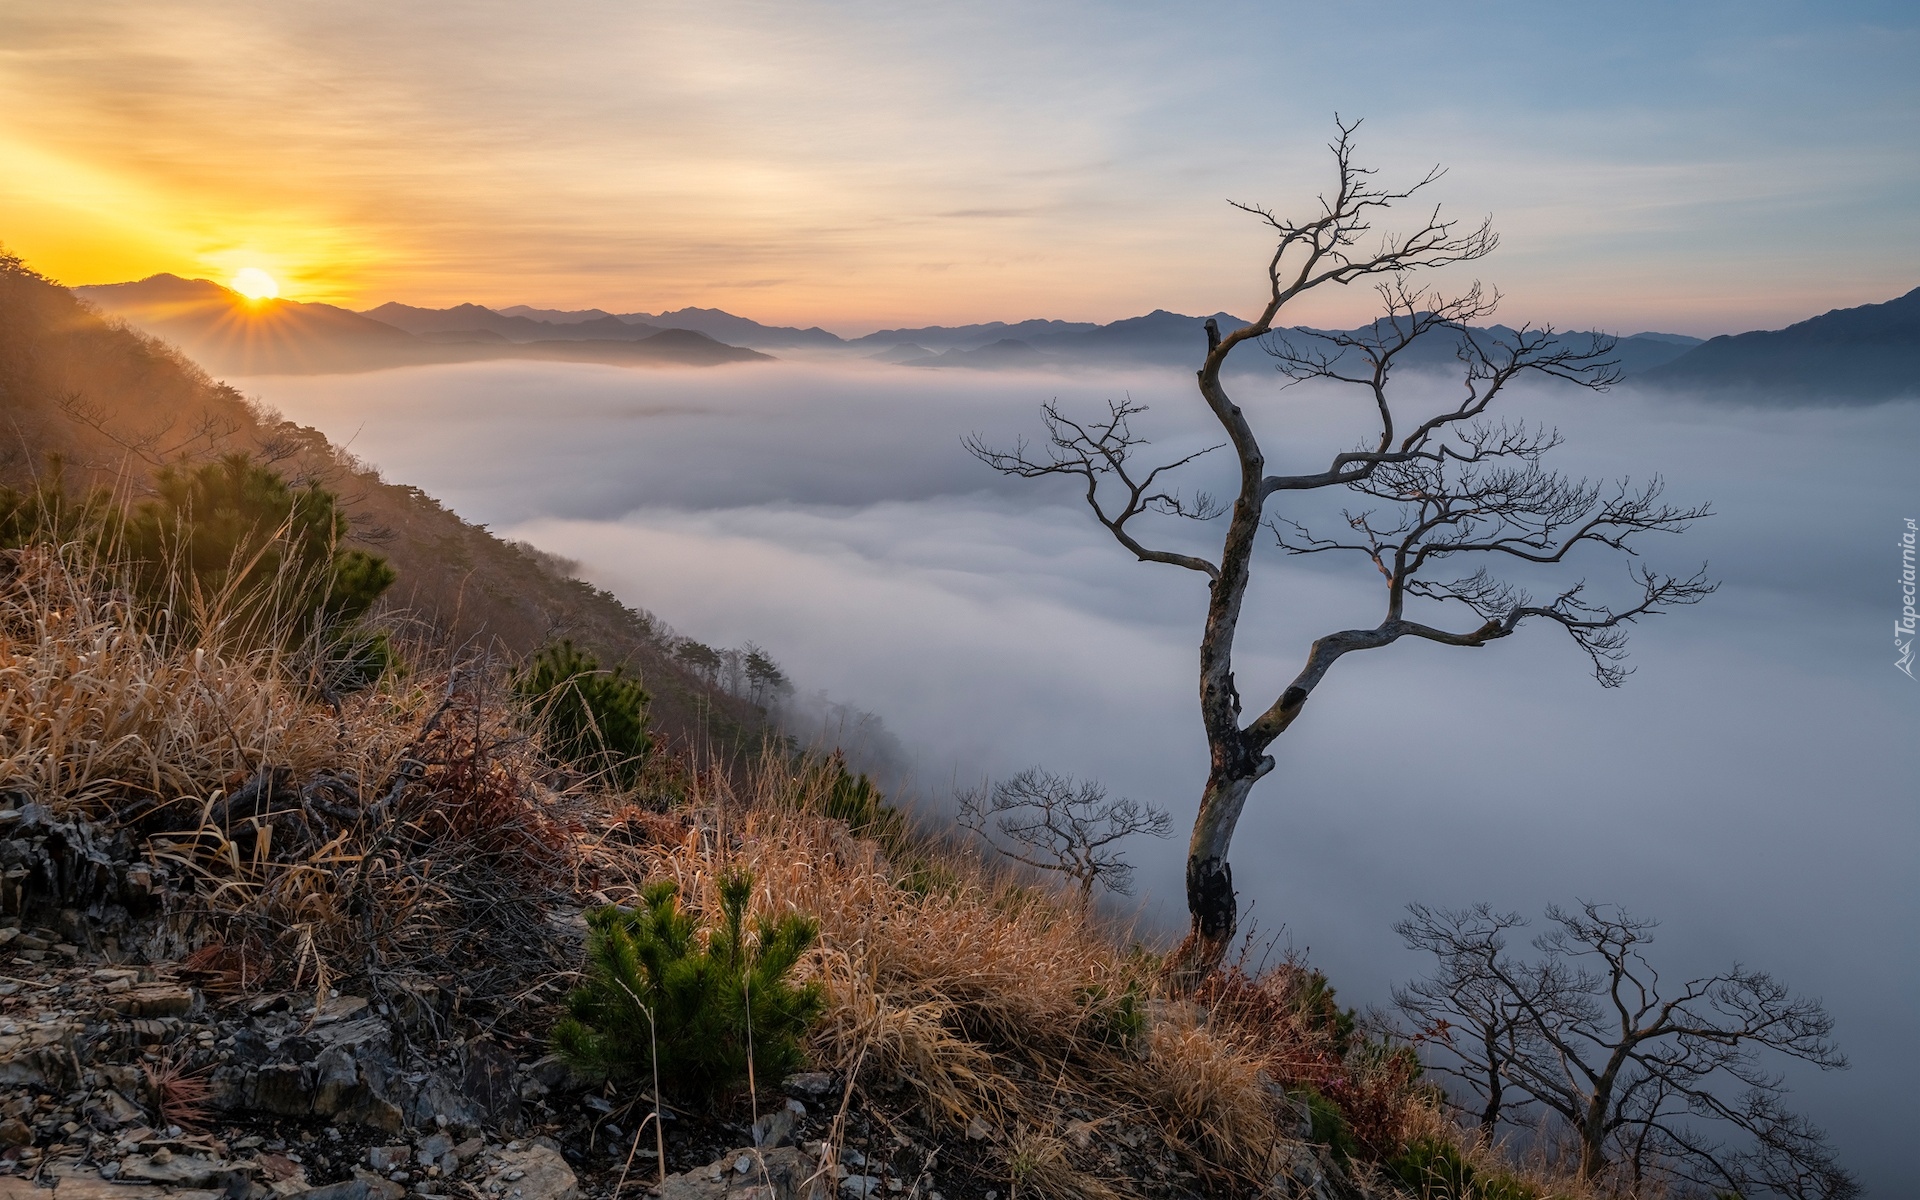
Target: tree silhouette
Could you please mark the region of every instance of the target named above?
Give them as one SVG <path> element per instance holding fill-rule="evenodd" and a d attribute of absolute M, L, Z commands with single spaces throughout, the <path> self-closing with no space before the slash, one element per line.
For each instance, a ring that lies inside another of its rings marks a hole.
<path fill-rule="evenodd" d="M 1410 638 L 1459 647 L 1485 647 L 1532 623 L 1558 626 L 1586 652 L 1603 687 L 1621 683 L 1626 628 L 1642 617 L 1698 601 L 1714 589 L 1703 573 L 1675 577 L 1637 566 L 1621 600 L 1598 599 L 1578 580 L 1539 600 L 1474 561 L 1557 566 L 1582 547 L 1631 554 L 1640 535 L 1681 530 L 1708 510 L 1664 504 L 1660 480 L 1609 487 L 1565 478 L 1541 465 L 1560 437 L 1551 430 L 1486 419 L 1493 402 L 1515 381 L 1532 375 L 1599 390 L 1616 381 L 1609 338 L 1557 336 L 1551 328 L 1488 331 L 1472 325 L 1491 315 L 1498 298 L 1477 285 L 1449 298 L 1408 283 L 1412 272 L 1481 259 L 1498 244 L 1489 222 L 1465 228 L 1432 209 L 1407 232 L 1372 237 L 1373 220 L 1438 180 L 1438 168 L 1407 188 L 1385 188 L 1353 160 L 1353 124 L 1339 123 L 1333 150 L 1338 184 L 1313 215 L 1292 221 L 1256 205 L 1234 205 L 1266 224 L 1276 243 L 1266 267 L 1269 298 L 1256 320 L 1226 333 L 1210 318 L 1197 382 L 1202 401 L 1234 453 L 1239 477 L 1232 497 L 1181 496 L 1170 474 L 1210 451 L 1149 467 L 1138 462 L 1145 441 L 1130 424 L 1142 406 L 1110 401 L 1106 414 L 1082 420 L 1045 404 L 1046 447 L 992 448 L 977 434 L 966 445 L 989 466 L 1013 477 L 1072 479 L 1102 526 L 1138 559 L 1194 571 L 1208 581 L 1209 597 L 1199 648 L 1200 715 L 1211 758 L 1190 843 L 1186 877 L 1191 933 L 1168 962 L 1175 989 L 1190 990 L 1217 967 L 1234 937 L 1239 913 L 1228 856 L 1234 830 L 1253 786 L 1275 768 L 1269 747 L 1296 722 L 1314 691 L 1341 657 Z M 1382 610 L 1372 624 L 1328 633 L 1312 643 L 1294 680 L 1247 720 L 1236 681 L 1233 654 L 1259 535 L 1264 529 L 1290 554 L 1350 553 L 1364 558 L 1382 581 Z M 1263 345 L 1289 382 L 1316 380 L 1353 387 L 1378 428 L 1362 444 L 1329 452 L 1325 468 L 1296 474 L 1272 474 L 1250 416 L 1228 396 L 1221 372 L 1236 348 Z M 1307 292 L 1377 277 L 1387 315 L 1353 333 L 1319 334 L 1277 326 L 1282 311 Z M 1389 382 L 1411 346 L 1437 334 L 1455 343 L 1459 398 L 1412 418 L 1404 412 Z M 1220 550 L 1213 558 L 1146 543 L 1139 520 L 1156 515 L 1227 522 Z M 1321 536 L 1294 515 L 1269 512 L 1291 498 L 1325 489 L 1344 489 L 1363 500 L 1333 536 Z"/>

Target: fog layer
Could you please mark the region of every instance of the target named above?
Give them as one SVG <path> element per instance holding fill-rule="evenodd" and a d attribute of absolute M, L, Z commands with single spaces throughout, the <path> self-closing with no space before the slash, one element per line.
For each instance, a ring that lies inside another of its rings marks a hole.
<path fill-rule="evenodd" d="M 1648 564 L 1685 573 L 1705 559 L 1726 586 L 1705 604 L 1637 626 L 1627 685 L 1603 691 L 1567 638 L 1544 626 L 1478 651 L 1404 644 L 1342 660 L 1277 749 L 1279 768 L 1255 790 L 1235 845 L 1243 909 L 1329 970 L 1347 1002 L 1383 1002 L 1389 983 L 1423 969 L 1389 931 L 1404 904 L 1489 902 L 1536 913 L 1549 901 L 1614 900 L 1665 922 L 1659 947 L 1674 974 L 1747 962 L 1827 1000 L 1853 1071 L 1796 1080 L 1801 1100 L 1878 1194 L 1899 1194 L 1917 1181 L 1900 1119 L 1920 1057 L 1909 1013 L 1917 985 L 1914 736 L 1920 687 L 1892 668 L 1899 528 L 1916 515 L 1910 448 L 1919 405 L 1765 411 L 1635 394 L 1521 394 L 1507 411 L 1562 428 L 1558 466 L 1578 476 L 1664 475 L 1677 503 L 1711 500 L 1718 514 L 1686 535 L 1646 542 Z M 704 371 L 634 371 L 582 365 L 495 363 L 336 377 L 252 379 L 244 388 L 473 519 L 581 563 L 583 574 L 703 642 L 764 645 L 801 687 L 878 712 L 912 752 L 914 789 L 930 796 L 1034 763 L 1086 775 L 1191 819 L 1206 761 L 1195 705 L 1195 640 L 1205 594 L 1199 575 L 1134 561 L 1092 522 L 1071 486 L 1001 480 L 963 452 L 962 435 L 1037 436 L 1040 401 L 1085 408 L 1126 394 L 1153 407 L 1138 427 L 1172 458 L 1210 442 L 1188 374 L 972 375 L 779 363 Z M 1381 591 L 1365 563 L 1264 554 L 1243 627 L 1239 686 L 1251 706 L 1270 703 L 1316 635 L 1379 620 Z M 1244 393 L 1277 470 L 1314 465 L 1364 432 L 1361 398 L 1265 387 Z M 1148 920 L 1178 927 L 1183 838 L 1132 847 Z M 1599 556 L 1573 565 L 1599 588 L 1627 586 L 1622 563 Z M 1183 526 L 1168 538 L 1218 537 L 1213 527 Z"/>

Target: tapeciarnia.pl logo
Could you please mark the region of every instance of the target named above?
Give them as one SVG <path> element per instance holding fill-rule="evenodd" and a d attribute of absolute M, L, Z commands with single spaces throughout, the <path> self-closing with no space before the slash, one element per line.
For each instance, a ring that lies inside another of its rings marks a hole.
<path fill-rule="evenodd" d="M 1914 675 L 1916 621 L 1916 537 L 1920 530 L 1914 518 L 1907 518 L 1901 540 L 1901 567 L 1899 582 L 1902 598 L 1902 609 L 1895 625 L 1896 668 L 1912 679 Z"/>

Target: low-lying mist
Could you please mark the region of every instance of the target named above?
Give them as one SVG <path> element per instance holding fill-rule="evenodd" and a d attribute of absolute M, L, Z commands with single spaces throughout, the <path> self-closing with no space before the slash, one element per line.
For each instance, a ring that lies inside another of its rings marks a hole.
<path fill-rule="evenodd" d="M 1897 1117 L 1920 1063 L 1909 1008 L 1917 986 L 1914 737 L 1920 687 L 1892 668 L 1899 528 L 1920 510 L 1912 494 L 1913 403 L 1858 409 L 1751 409 L 1622 392 L 1535 391 L 1513 397 L 1506 414 L 1559 426 L 1568 442 L 1549 459 L 1573 475 L 1664 477 L 1676 503 L 1712 502 L 1718 514 L 1684 535 L 1646 541 L 1646 563 L 1685 574 L 1706 559 L 1724 588 L 1700 607 L 1644 621 L 1633 631 L 1633 674 L 1618 691 L 1599 688 L 1569 639 L 1544 626 L 1477 651 L 1404 644 L 1342 660 L 1278 750 L 1279 768 L 1257 788 L 1236 840 L 1236 877 L 1259 932 L 1310 950 L 1352 1003 L 1384 1002 L 1390 982 L 1425 969 L 1389 931 L 1404 904 L 1486 901 L 1536 914 L 1548 901 L 1613 900 L 1666 922 L 1659 950 L 1674 973 L 1749 963 L 1827 1001 L 1856 1067 L 1845 1075 L 1797 1079 L 1803 1104 L 1882 1193 L 1912 1178 Z M 1126 395 L 1152 406 L 1136 427 L 1172 458 L 1214 441 L 1185 373 L 985 375 L 780 363 L 709 370 L 640 371 L 567 364 L 488 363 L 341 376 L 246 379 L 242 388 L 497 531 L 582 563 L 582 573 L 703 642 L 763 645 L 802 689 L 878 713 L 907 750 L 906 786 L 927 801 L 1037 762 L 1191 816 L 1206 762 L 1196 712 L 1195 646 L 1205 589 L 1199 575 L 1133 561 L 1092 520 L 1066 481 L 1004 481 L 967 455 L 962 435 L 1036 439 L 1042 400 L 1085 411 Z M 1238 683 L 1250 706 L 1268 704 L 1318 634 L 1377 623 L 1383 596 L 1367 563 L 1267 552 L 1246 611 Z M 1241 390 L 1278 470 L 1312 466 L 1365 432 L 1363 398 L 1267 385 Z M 1183 837 L 1132 846 L 1146 925 L 1168 931 L 1181 925 Z M 1621 560 L 1600 555 L 1572 565 L 1600 590 L 1629 587 Z M 1190 487 L 1218 486 L 1226 461 L 1201 460 Z M 1179 525 L 1168 539 L 1213 538 L 1212 527 Z"/>

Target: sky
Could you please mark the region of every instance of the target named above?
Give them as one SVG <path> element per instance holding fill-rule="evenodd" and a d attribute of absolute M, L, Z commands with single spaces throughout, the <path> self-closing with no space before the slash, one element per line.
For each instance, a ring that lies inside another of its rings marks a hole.
<path fill-rule="evenodd" d="M 1912 753 L 1920 690 L 1891 665 L 1899 531 L 1912 511 L 1910 432 L 1920 406 L 1759 409 L 1619 390 L 1601 395 L 1516 392 L 1506 414 L 1562 429 L 1559 469 L 1602 479 L 1662 473 L 1675 504 L 1711 503 L 1717 514 L 1683 535 L 1646 541 L 1646 565 L 1685 574 L 1705 560 L 1722 589 L 1700 606 L 1637 624 L 1626 685 L 1602 690 L 1564 634 L 1537 627 L 1478 651 L 1408 643 L 1342 660 L 1279 745 L 1277 770 L 1255 788 L 1232 852 L 1245 917 L 1328 971 L 1344 1003 L 1383 1004 L 1390 986 L 1427 968 L 1390 931 L 1404 905 L 1492 903 L 1536 916 L 1550 903 L 1617 902 L 1663 922 L 1656 947 L 1664 979 L 1747 963 L 1827 1003 L 1852 1071 L 1792 1074 L 1795 1097 L 1881 1197 L 1920 1190 L 1907 1135 L 1920 1053 L 1910 999 L 1919 990 L 1920 836 Z M 960 438 L 975 431 L 1001 443 L 1038 432 L 1041 400 L 1078 412 L 1124 392 L 1151 408 L 1136 424 L 1169 459 L 1208 443 L 1191 376 L 1168 370 L 1008 374 L 779 362 L 690 371 L 500 362 L 235 382 L 498 532 L 574 560 L 583 576 L 709 645 L 761 644 L 809 696 L 878 713 L 905 753 L 888 784 L 935 806 L 953 790 L 1040 764 L 1170 810 L 1176 836 L 1130 844 L 1147 929 L 1176 934 L 1183 923 L 1183 848 L 1207 765 L 1193 682 L 1205 586 L 1187 571 L 1136 562 L 1096 526 L 1067 481 L 1006 481 L 966 455 Z M 1331 558 L 1286 559 L 1267 550 L 1258 557 L 1235 667 L 1243 696 L 1263 706 L 1289 681 L 1314 636 L 1375 621 L 1383 599 L 1370 566 Z M 1244 377 L 1235 390 L 1283 471 L 1350 444 L 1371 405 Z M 1602 553 L 1569 564 L 1601 594 L 1620 595 L 1625 566 Z M 1158 536 L 1217 539 L 1218 527 L 1176 523 Z M 1410 400 L 1433 399 L 1416 376 Z"/>
<path fill-rule="evenodd" d="M 1466 219 L 1494 216 L 1504 248 L 1477 270 L 1505 291 L 1507 316 L 1625 332 L 1649 328 L 1702 335 L 1781 325 L 1830 308 L 1886 300 L 1919 283 L 1920 11 L 1909 3 L 1319 4 L 940 3 L 548 0 L 394 4 L 387 0 L 0 0 L 0 244 L 67 284 L 116 282 L 164 271 L 225 282 L 247 266 L 272 273 L 285 296 L 368 308 L 390 299 L 437 307 L 466 301 L 651 312 L 695 304 L 852 334 L 891 325 L 1039 317 L 1107 321 L 1152 310 L 1248 312 L 1262 298 L 1264 238 L 1228 198 L 1299 212 L 1326 183 L 1334 114 L 1363 119 L 1361 157 L 1393 181 L 1448 167 L 1433 196 Z M 1331 325 L 1371 316 L 1370 295 L 1351 289 L 1315 299 L 1297 319 Z"/>

